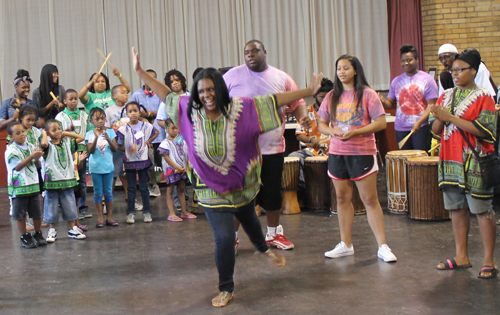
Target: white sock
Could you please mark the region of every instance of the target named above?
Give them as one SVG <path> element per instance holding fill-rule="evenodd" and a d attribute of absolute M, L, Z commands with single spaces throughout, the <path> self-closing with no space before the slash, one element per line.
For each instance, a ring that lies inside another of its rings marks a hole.
<path fill-rule="evenodd" d="M 238 238 L 238 231 L 235 231 L 235 237 Z"/>
<path fill-rule="evenodd" d="M 276 236 L 276 227 L 269 227 L 268 225 L 267 230 L 267 234 L 271 235 L 272 236 Z"/>

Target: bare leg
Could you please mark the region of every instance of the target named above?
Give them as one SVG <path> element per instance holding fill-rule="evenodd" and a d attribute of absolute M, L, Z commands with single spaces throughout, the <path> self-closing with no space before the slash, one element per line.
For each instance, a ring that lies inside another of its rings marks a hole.
<path fill-rule="evenodd" d="M 180 180 L 177 184 L 178 197 L 180 202 L 182 215 L 188 215 L 186 202 L 185 201 L 185 191 L 184 193 L 185 184 L 184 180 Z"/>
<path fill-rule="evenodd" d="M 107 222 L 111 223 L 116 221 L 113 220 L 113 202 L 106 202 L 107 218 Z M 101 206 L 101 214 L 102 212 L 102 204 Z"/>
<path fill-rule="evenodd" d="M 238 231 L 240 226 L 240 223 L 236 218 L 234 219 L 235 223 L 235 231 L 237 232 Z"/>
<path fill-rule="evenodd" d="M 33 223 L 34 225 L 35 231 L 41 231 L 42 218 L 38 218 L 40 219 L 33 219 Z"/>
<path fill-rule="evenodd" d="M 485 253 L 484 255 L 483 266 L 492 266 L 497 268 L 494 262 L 493 254 L 494 250 L 496 235 L 496 227 L 495 216 L 492 210 L 491 215 L 488 219 L 488 212 L 483 213 L 477 215 L 480 230 L 484 248 Z M 482 272 L 482 276 L 489 276 L 492 274 L 489 272 Z"/>
<path fill-rule="evenodd" d="M 356 182 L 360 195 L 362 201 L 366 208 L 367 213 L 368 221 L 373 232 L 375 236 L 379 247 L 383 244 L 387 244 L 386 239 L 385 229 L 385 225 L 383 213 L 380 203 L 378 199 L 377 188 L 377 173 L 373 173 L 365 178 Z"/>
<path fill-rule="evenodd" d="M 174 186 L 173 184 L 167 186 L 167 192 L 166 197 L 167 205 L 169 212 L 169 217 L 176 217 L 176 215 L 174 209 L 174 200 L 173 196 Z M 181 207 L 183 203 L 181 201 Z"/>
<path fill-rule="evenodd" d="M 337 213 L 339 225 L 341 236 L 341 240 L 345 243 L 347 247 L 352 247 L 352 227 L 354 216 L 354 209 L 352 203 L 352 194 L 353 188 L 351 180 L 332 180 L 335 188 L 337 200 Z"/>
<path fill-rule="evenodd" d="M 266 210 L 267 222 L 267 226 L 270 227 L 277 227 L 279 224 L 280 215 L 281 209 L 277 210 L 270 210 L 264 209 Z"/>
<path fill-rule="evenodd" d="M 102 203 L 95 203 L 96 211 L 98 216 L 98 220 L 97 223 L 104 223 L 103 210 L 103 208 Z"/>
<path fill-rule="evenodd" d="M 75 221 L 68 221 L 68 223 L 69 229 L 73 229 L 73 228 L 75 225 Z"/>
<path fill-rule="evenodd" d="M 26 219 L 16 220 L 18 228 L 21 234 L 25 234 L 26 232 Z"/>
<path fill-rule="evenodd" d="M 155 186 L 157 185 L 156 177 L 154 169 L 148 171 L 148 175 L 152 185 Z"/>
<path fill-rule="evenodd" d="M 468 235 L 470 227 L 470 220 L 469 213 L 467 209 L 460 209 L 451 211 L 451 216 L 454 235 L 456 248 L 456 253 L 455 260 L 458 266 L 467 265 L 471 263 L 468 256 Z M 441 263 L 436 267 L 441 268 L 445 268 L 445 264 Z"/>

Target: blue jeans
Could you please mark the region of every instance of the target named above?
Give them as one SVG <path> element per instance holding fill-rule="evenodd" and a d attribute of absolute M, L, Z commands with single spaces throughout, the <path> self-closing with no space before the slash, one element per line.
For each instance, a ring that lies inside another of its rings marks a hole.
<path fill-rule="evenodd" d="M 224 208 L 216 208 L 220 211 L 215 212 L 212 208 L 207 208 L 200 205 L 204 212 L 213 230 L 215 241 L 215 260 L 219 275 L 219 291 L 233 292 L 234 288 L 234 283 L 233 278 L 235 263 L 235 232 L 234 219 L 235 217 L 240 221 L 241 225 L 258 251 L 262 252 L 266 252 L 269 248 L 266 243 L 259 219 L 256 217 L 254 200 L 247 205 L 237 208 L 236 212 L 228 212 L 234 209 Z"/>
<path fill-rule="evenodd" d="M 86 206 L 87 186 L 86 181 L 86 177 L 87 159 L 86 159 L 82 162 L 82 166 L 80 170 L 78 170 L 79 178 L 79 183 L 81 187 L 81 192 L 80 197 L 78 201 L 78 208 L 81 210 L 79 211 L 88 210 L 88 206 Z"/>
<path fill-rule="evenodd" d="M 101 203 L 103 195 L 105 198 L 105 202 L 113 202 L 112 184 L 113 182 L 113 172 L 106 174 L 98 174 L 92 173 L 91 176 L 94 189 L 94 203 Z"/>
<path fill-rule="evenodd" d="M 141 195 L 143 206 L 143 213 L 151 213 L 150 206 L 149 198 L 148 179 L 148 169 L 146 168 L 144 169 L 126 169 L 126 175 L 128 186 L 127 190 L 128 194 L 127 214 L 136 214 L 135 205 L 136 194 L 137 186 L 137 173 L 139 177 L 139 188 Z"/>
<path fill-rule="evenodd" d="M 74 188 L 68 188 L 66 189 L 50 190 L 46 190 L 46 194 L 44 200 L 44 214 L 43 221 L 47 223 L 57 223 L 59 220 L 59 206 L 61 207 L 62 215 L 64 221 L 73 221 L 78 218 L 74 193 Z"/>
<path fill-rule="evenodd" d="M 431 141 L 430 124 L 421 127 L 419 131 L 412 134 L 405 144 L 400 150 L 423 150 L 428 151 L 431 147 Z M 395 131 L 396 139 L 398 143 L 408 135 L 412 131 Z"/>

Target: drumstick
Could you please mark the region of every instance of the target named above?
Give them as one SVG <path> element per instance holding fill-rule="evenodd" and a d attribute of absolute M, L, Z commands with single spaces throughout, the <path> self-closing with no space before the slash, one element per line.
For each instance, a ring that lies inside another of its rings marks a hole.
<path fill-rule="evenodd" d="M 113 52 L 110 52 L 104 62 L 99 71 L 99 72 L 96 73 L 100 74 L 103 69 L 108 61 L 108 60 L 110 57 L 112 53 Z"/>
<path fill-rule="evenodd" d="M 414 132 L 413 129 L 405 138 L 401 140 L 398 144 L 399 149 L 401 149 L 403 147 L 410 137 Z"/>
<path fill-rule="evenodd" d="M 100 56 L 105 60 L 106 60 L 106 57 L 98 47 L 97 50 L 97 51 Z M 114 68 L 110 62 L 109 61 L 108 59 L 107 64 L 112 68 Z"/>
<path fill-rule="evenodd" d="M 55 101 L 58 101 L 57 97 L 54 95 L 52 91 L 50 91 L 50 94 Z"/>
<path fill-rule="evenodd" d="M 440 143 L 438 144 L 429 150 L 428 149 L 428 153 L 430 153 L 439 147 L 441 144 Z"/>

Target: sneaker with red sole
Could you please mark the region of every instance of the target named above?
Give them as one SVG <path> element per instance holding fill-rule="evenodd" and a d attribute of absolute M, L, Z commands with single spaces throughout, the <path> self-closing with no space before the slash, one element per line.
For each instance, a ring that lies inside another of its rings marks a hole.
<path fill-rule="evenodd" d="M 276 236 L 272 236 L 269 234 L 266 235 L 266 242 L 268 246 L 273 246 L 279 249 L 284 250 L 289 250 L 294 248 L 294 244 L 289 241 L 284 237 L 283 233 L 283 229 L 281 225 L 279 225 L 276 229 Z"/>

